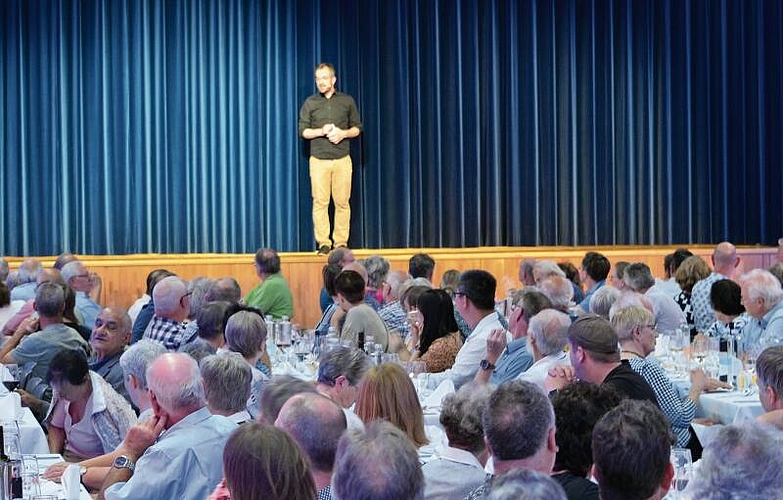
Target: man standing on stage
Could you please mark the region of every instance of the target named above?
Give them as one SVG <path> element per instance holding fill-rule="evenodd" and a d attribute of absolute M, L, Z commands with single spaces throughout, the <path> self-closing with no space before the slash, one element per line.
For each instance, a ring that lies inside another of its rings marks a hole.
<path fill-rule="evenodd" d="M 347 246 L 350 228 L 350 207 L 349 203 L 351 190 L 352 168 L 349 139 L 357 137 L 361 132 L 361 123 L 355 100 L 349 95 L 337 91 L 335 71 L 331 64 L 321 63 L 315 68 L 315 82 L 319 92 L 307 98 L 300 111 L 298 131 L 302 138 L 310 140 L 310 153 L 309 166 L 313 204 L 313 216 L 314 232 L 318 247 L 318 254 L 328 254 L 332 247 Z M 330 197 L 334 200 L 335 210 L 334 231 L 330 240 L 330 223 L 328 213 Z"/>

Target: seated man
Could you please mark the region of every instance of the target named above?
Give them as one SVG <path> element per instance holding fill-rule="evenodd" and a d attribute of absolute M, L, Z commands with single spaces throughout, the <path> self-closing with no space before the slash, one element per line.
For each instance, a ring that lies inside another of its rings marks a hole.
<path fill-rule="evenodd" d="M 97 317 L 91 333 L 90 342 L 93 354 L 90 360 L 90 370 L 101 376 L 120 394 L 129 400 L 128 394 L 125 387 L 123 372 L 119 362 L 120 358 L 129 342 L 131 337 L 132 324 L 128 315 L 123 310 L 107 307 L 100 312 Z"/>
<path fill-rule="evenodd" d="M 483 425 L 488 451 L 493 460 L 495 478 L 514 470 L 527 469 L 550 475 L 554 464 L 557 449 L 555 437 L 555 420 L 553 408 L 546 394 L 536 385 L 522 381 L 510 381 L 499 386 L 492 394 L 483 415 Z M 484 499 L 485 490 L 493 488 L 494 477 L 489 479 L 486 483 L 475 489 L 467 496 L 466 500 Z"/>
<path fill-rule="evenodd" d="M 153 289 L 154 315 L 144 333 L 144 337 L 161 343 L 170 351 L 176 351 L 182 342 L 186 327 L 185 321 L 190 311 L 189 293 L 187 291 L 187 285 L 181 278 L 174 276 L 164 277 Z"/>
<path fill-rule="evenodd" d="M 768 271 L 760 269 L 755 269 L 742 276 L 740 280 L 742 303 L 751 319 L 747 323 L 743 332 L 746 342 L 754 340 L 764 346 L 783 344 L 783 289 L 780 282 Z"/>
<path fill-rule="evenodd" d="M 669 335 L 687 321 L 684 313 L 672 296 L 669 296 L 654 288 L 655 282 L 649 267 L 643 263 L 632 263 L 625 269 L 623 278 L 627 287 L 636 292 L 644 295 L 649 299 L 653 306 L 654 319 L 658 329 L 664 334 Z"/>
<path fill-rule="evenodd" d="M 598 422 L 593 430 L 592 445 L 594 462 L 593 475 L 598 481 L 601 500 L 625 500 L 629 499 L 650 500 L 659 500 L 665 497 L 671 486 L 674 470 L 670 461 L 671 443 L 668 423 L 664 415 L 657 407 L 646 401 L 623 400 L 620 405 L 606 413 Z"/>
<path fill-rule="evenodd" d="M 414 500 L 423 498 L 424 482 L 416 449 L 413 444 L 403 432 L 389 422 L 382 420 L 376 420 L 367 425 L 366 430 L 350 429 L 345 432 L 339 442 L 335 460 L 335 472 L 332 478 L 331 489 L 333 498 L 340 500 L 358 499 L 391 500 L 409 499 Z"/>
<path fill-rule="evenodd" d="M 370 365 L 368 356 L 363 352 L 357 349 L 345 347 L 338 347 L 326 353 L 322 356 L 319 364 L 316 391 L 321 394 L 336 402 L 343 410 L 345 414 L 348 428 L 363 428 L 363 423 L 351 408 L 356 400 L 360 383 L 366 374 Z"/>
<path fill-rule="evenodd" d="M 527 339 L 528 351 L 532 354 L 534 361 L 533 365 L 518 375 L 517 380 L 524 380 L 534 383 L 543 389 L 546 376 L 551 368 L 558 365 L 569 365 L 568 355 L 564 350 L 567 339 L 567 333 L 572 321 L 565 313 L 552 309 L 545 309 L 532 317 L 529 323 Z"/>
<path fill-rule="evenodd" d="M 341 326 L 337 324 L 337 314 L 333 318 L 333 326 L 339 327 L 340 337 L 349 340 L 355 347 L 364 348 L 364 339 L 370 336 L 374 337 L 376 343 L 381 344 L 384 351 L 388 348 L 389 335 L 385 324 L 376 311 L 366 303 L 364 293 L 365 283 L 359 273 L 349 270 L 343 270 L 337 277 L 334 284 L 340 306 L 345 312 L 344 321 Z"/>
<path fill-rule="evenodd" d="M 586 288 L 583 300 L 578 304 L 584 314 L 589 311 L 589 305 L 591 297 L 598 289 L 604 286 L 611 267 L 609 260 L 602 254 L 590 251 L 585 254 L 581 263 L 580 270 L 580 279 Z"/>
<path fill-rule="evenodd" d="M 222 451 L 229 436 L 238 426 L 225 417 L 211 414 L 206 406 L 203 384 L 197 363 L 187 355 L 176 353 L 167 353 L 156 359 L 146 370 L 154 416 L 132 428 L 125 440 L 125 454 L 117 458 L 107 477 L 99 498 L 113 499 L 206 498 L 222 477 Z"/>
<path fill-rule="evenodd" d="M 528 337 L 529 323 L 533 317 L 543 310 L 551 307 L 551 302 L 544 294 L 533 289 L 529 288 L 517 292 L 511 314 L 509 318 L 509 330 L 513 340 L 506 345 L 506 331 L 502 329 L 493 330 L 487 338 L 487 346 L 484 358 L 491 368 L 478 370 L 475 376 L 476 381 L 482 383 L 489 382 L 496 385 L 513 379 L 533 365 L 534 361 L 533 355 L 528 348 Z"/>
<path fill-rule="evenodd" d="M 289 319 L 293 317 L 293 297 L 287 282 L 282 275 L 280 259 L 275 250 L 268 248 L 261 248 L 256 253 L 254 265 L 261 283 L 251 290 L 246 298 L 246 305 L 260 309 L 264 315 L 270 315 L 275 319 L 279 319 L 286 315 Z"/>
<path fill-rule="evenodd" d="M 81 324 L 88 328 L 93 328 L 97 316 L 101 310 L 101 306 L 93 299 L 94 295 L 93 290 L 101 288 L 100 279 L 95 274 L 89 272 L 82 262 L 75 260 L 66 264 L 61 271 L 63 279 L 68 286 L 75 292 L 76 298 L 76 309 L 82 320 Z"/>
<path fill-rule="evenodd" d="M 774 425 L 783 430 L 783 346 L 773 346 L 765 349 L 757 358 L 756 369 L 759 392 L 759 399 L 765 412 L 758 420 Z"/>
<path fill-rule="evenodd" d="M 213 415 L 221 415 L 238 424 L 253 420 L 245 407 L 251 391 L 252 372 L 251 368 L 238 353 L 222 352 L 203 358 L 200 363 L 200 371 L 204 383 L 207 406 Z"/>

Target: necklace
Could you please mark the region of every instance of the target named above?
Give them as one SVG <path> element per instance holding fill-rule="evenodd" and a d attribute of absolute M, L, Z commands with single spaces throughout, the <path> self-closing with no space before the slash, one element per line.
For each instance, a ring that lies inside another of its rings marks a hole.
<path fill-rule="evenodd" d="M 634 355 L 632 356 L 639 358 L 644 358 L 641 355 L 633 351 L 625 350 L 621 350 L 621 353 Z"/>

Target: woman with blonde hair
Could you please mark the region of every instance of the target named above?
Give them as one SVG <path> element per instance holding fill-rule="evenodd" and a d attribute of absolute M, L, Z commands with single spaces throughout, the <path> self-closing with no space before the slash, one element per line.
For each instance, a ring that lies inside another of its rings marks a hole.
<path fill-rule="evenodd" d="M 366 374 L 360 386 L 354 411 L 365 424 L 378 419 L 386 420 L 400 429 L 408 436 L 418 449 L 429 442 L 425 434 L 423 419 L 423 412 L 415 389 L 411 380 L 403 368 L 394 363 L 386 363 L 372 367 Z"/>
<path fill-rule="evenodd" d="M 698 256 L 691 256 L 684 260 L 675 273 L 675 278 L 682 291 L 674 297 L 675 300 L 685 314 L 687 323 L 689 325 L 692 341 L 696 333 L 695 324 L 691 300 L 691 293 L 695 283 L 708 277 L 711 272 L 710 268 L 702 258 Z"/>

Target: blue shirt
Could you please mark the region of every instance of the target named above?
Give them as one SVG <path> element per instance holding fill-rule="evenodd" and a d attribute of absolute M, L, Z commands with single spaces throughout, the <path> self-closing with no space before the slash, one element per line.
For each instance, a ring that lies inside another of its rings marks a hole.
<path fill-rule="evenodd" d="M 154 315 L 154 304 L 152 299 L 143 306 L 137 316 L 136 321 L 133 323 L 131 345 L 142 338 L 146 329 Z"/>
<path fill-rule="evenodd" d="M 758 345 L 759 343 L 764 347 L 783 344 L 783 301 L 781 301 L 760 319 L 753 318 L 751 317 L 743 332 L 744 342 L 748 345 Z"/>
<path fill-rule="evenodd" d="M 26 301 L 35 298 L 37 287 L 37 282 L 32 282 L 26 283 L 15 286 L 11 289 L 10 296 L 11 301 Z"/>
<path fill-rule="evenodd" d="M 105 496 L 106 500 L 133 499 L 145 500 L 154 499 L 205 499 L 210 494 L 223 477 L 223 467 L 222 454 L 228 437 L 238 426 L 225 417 L 211 414 L 207 408 L 203 408 L 189 415 L 164 432 L 137 462 L 135 470 L 128 482 L 115 483 L 106 489 Z"/>
<path fill-rule="evenodd" d="M 88 328 L 92 329 L 95 325 L 97 317 L 101 311 L 101 306 L 94 301 L 84 292 L 76 292 L 75 308 L 77 309 L 82 316 L 82 324 Z"/>
<path fill-rule="evenodd" d="M 605 280 L 602 280 L 597 283 L 585 293 L 584 298 L 579 304 L 581 308 L 584 312 L 590 312 L 590 299 L 595 292 L 600 288 L 604 286 L 606 282 Z"/>
<path fill-rule="evenodd" d="M 526 336 L 509 343 L 497 363 L 496 368 L 492 374 L 490 379 L 490 383 L 497 385 L 515 378 L 521 373 L 529 368 L 534 362 L 533 356 L 526 349 L 527 340 Z"/>

